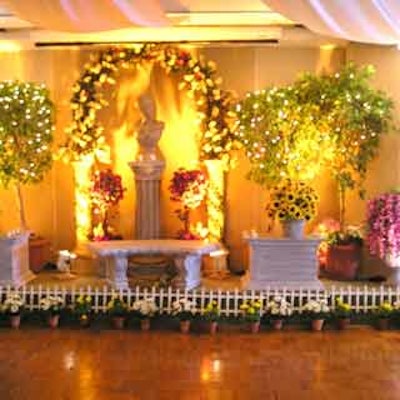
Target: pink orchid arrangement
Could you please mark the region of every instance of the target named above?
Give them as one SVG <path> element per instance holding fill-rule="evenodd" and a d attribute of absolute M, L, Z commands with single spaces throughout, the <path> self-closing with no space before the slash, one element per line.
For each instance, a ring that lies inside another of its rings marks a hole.
<path fill-rule="evenodd" d="M 369 246 L 370 253 L 383 258 L 390 255 L 396 256 L 400 254 L 400 193 L 385 193 L 373 199 L 368 202 L 368 217 L 367 221 L 368 227 L 367 241 Z"/>

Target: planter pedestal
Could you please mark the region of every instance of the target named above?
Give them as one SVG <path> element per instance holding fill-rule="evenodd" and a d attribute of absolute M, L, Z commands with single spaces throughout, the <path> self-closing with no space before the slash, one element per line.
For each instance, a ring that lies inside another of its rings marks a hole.
<path fill-rule="evenodd" d="M 23 286 L 31 280 L 35 278 L 35 276 L 31 271 L 29 267 L 29 243 L 28 245 L 29 234 L 25 233 L 15 238 L 4 238 L 0 239 L 0 285 L 12 285 L 16 287 Z"/>

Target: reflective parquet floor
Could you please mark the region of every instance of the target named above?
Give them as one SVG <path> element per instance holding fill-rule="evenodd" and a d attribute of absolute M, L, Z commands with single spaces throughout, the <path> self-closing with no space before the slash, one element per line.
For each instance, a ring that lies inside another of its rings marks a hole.
<path fill-rule="evenodd" d="M 53 331 L 45 328 L 24 326 L 19 332 L 0 327 L 0 400 L 55 400 L 174 399 L 191 400 L 212 399 L 313 400 L 337 399 L 344 400 L 400 400 L 400 331 L 381 332 L 365 326 L 352 327 L 343 333 L 331 329 L 321 333 L 289 329 L 283 332 L 264 331 L 256 335 L 247 334 L 238 327 L 226 327 L 214 337 L 204 333 L 181 334 L 172 327 L 161 328 L 145 333 L 132 328 L 122 331 L 92 327 L 86 330 L 67 326 Z"/>

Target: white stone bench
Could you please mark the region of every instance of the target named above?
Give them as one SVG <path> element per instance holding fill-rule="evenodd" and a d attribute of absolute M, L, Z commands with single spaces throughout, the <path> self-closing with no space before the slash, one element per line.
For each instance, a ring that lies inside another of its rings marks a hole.
<path fill-rule="evenodd" d="M 201 281 L 201 266 L 202 256 L 223 248 L 219 243 L 207 243 L 203 241 L 187 240 L 159 239 L 161 240 L 126 240 L 95 242 L 88 243 L 87 245 L 90 251 L 98 257 L 105 261 L 107 279 L 118 289 L 125 289 L 129 287 L 127 275 L 128 261 L 128 256 L 141 255 L 167 255 L 173 257 L 175 266 L 177 270 L 177 274 L 172 283 L 175 288 L 192 289 L 200 285 Z"/>

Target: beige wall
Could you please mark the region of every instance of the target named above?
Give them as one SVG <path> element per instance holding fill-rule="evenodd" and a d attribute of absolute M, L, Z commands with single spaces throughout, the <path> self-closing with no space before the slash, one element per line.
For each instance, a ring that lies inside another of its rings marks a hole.
<path fill-rule="evenodd" d="M 197 128 L 194 122 L 195 110 L 185 94 L 177 89 L 177 80 L 169 77 L 160 69 L 152 70 L 145 69 L 140 71 L 126 71 L 122 73 L 114 90 L 105 91 L 111 105 L 100 112 L 99 119 L 104 124 L 107 139 L 112 149 L 113 168 L 122 175 L 127 190 L 125 198 L 121 203 L 117 226 L 125 238 L 134 237 L 134 223 L 135 191 L 133 175 L 126 163 L 134 159 L 137 149 L 135 135 L 140 117 L 136 101 L 148 83 L 156 100 L 159 119 L 167 122 L 160 145 L 167 162 L 162 188 L 162 233 L 164 237 L 172 236 L 179 227 L 179 223 L 173 215 L 174 206 L 169 199 L 168 184 L 174 170 L 181 166 L 191 167 L 197 156 Z M 367 46 L 350 46 L 347 50 L 321 51 L 317 48 L 247 47 L 209 47 L 198 50 L 207 58 L 216 61 L 225 88 L 234 91 L 241 97 L 247 92 L 268 86 L 285 84 L 294 80 L 298 74 L 305 71 L 316 72 L 336 69 L 345 62 L 346 57 L 360 63 L 374 63 L 378 70 L 375 84 L 390 93 L 399 105 L 400 96 L 398 88 L 400 81 L 396 74 L 400 61 L 400 56 L 397 51 Z M 72 86 L 91 52 L 74 49 L 56 50 L 37 50 L 18 53 L 0 54 L 0 79 L 13 79 L 43 81 L 49 86 L 57 111 L 56 138 L 58 143 L 62 139 L 64 129 L 70 120 L 69 102 Z M 57 162 L 43 183 L 25 189 L 29 225 L 35 232 L 51 239 L 55 249 L 75 247 L 73 174 L 71 166 Z M 250 167 L 240 152 L 237 168 L 229 172 L 227 190 L 227 243 L 231 252 L 231 264 L 235 270 L 243 267 L 243 244 L 241 240 L 242 231 L 252 229 L 266 232 L 267 222 L 264 209 L 266 193 L 264 189 L 246 179 L 245 175 Z M 374 163 L 368 176 L 367 188 L 369 194 L 374 194 L 398 184 L 398 138 L 393 135 L 384 140 L 380 158 Z M 338 205 L 334 183 L 326 174 L 322 174 L 316 183 L 321 196 L 319 218 L 338 216 Z M 0 230 L 10 230 L 18 224 L 12 191 L 0 190 Z M 349 204 L 349 221 L 356 222 L 363 219 L 364 204 L 353 198 Z"/>

